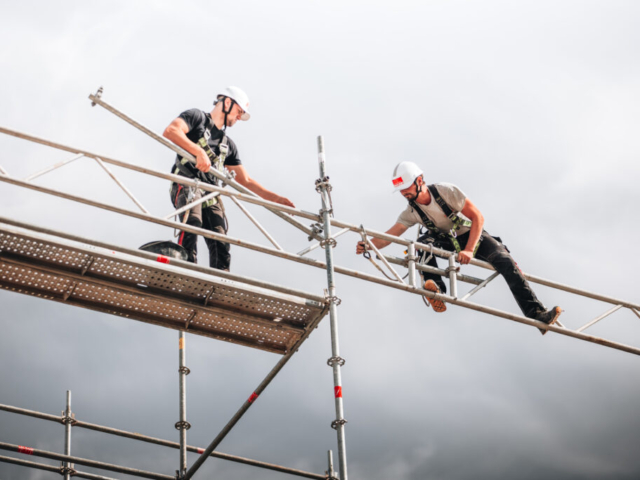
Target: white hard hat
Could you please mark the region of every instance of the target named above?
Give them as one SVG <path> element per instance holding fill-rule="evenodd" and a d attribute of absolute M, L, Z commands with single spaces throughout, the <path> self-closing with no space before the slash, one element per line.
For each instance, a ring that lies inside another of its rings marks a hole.
<path fill-rule="evenodd" d="M 395 192 L 411 187 L 417 177 L 423 175 L 423 171 L 414 162 L 404 161 L 398 164 L 394 169 L 392 179 L 393 187 Z"/>
<path fill-rule="evenodd" d="M 230 86 L 225 88 L 224 92 L 217 95 L 217 100 L 221 97 L 227 97 L 235 101 L 244 112 L 244 114 L 240 118 L 241 120 L 246 121 L 250 119 L 249 106 L 249 99 L 247 95 L 243 90 L 238 87 Z"/>

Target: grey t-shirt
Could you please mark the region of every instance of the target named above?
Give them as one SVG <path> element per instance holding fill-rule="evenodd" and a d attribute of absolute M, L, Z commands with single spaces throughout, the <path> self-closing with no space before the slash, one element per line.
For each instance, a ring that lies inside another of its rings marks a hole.
<path fill-rule="evenodd" d="M 436 183 L 435 187 L 442 198 L 452 210 L 462 219 L 469 219 L 460 213 L 466 202 L 466 196 L 457 186 L 447 183 Z M 430 203 L 426 205 L 417 204 L 434 224 L 438 228 L 445 233 L 453 228 L 453 223 L 445 214 L 435 200 L 432 197 Z M 417 213 L 409 204 L 406 209 L 399 215 L 397 222 L 409 228 L 416 224 L 422 224 L 421 218 L 418 212 Z M 463 234 L 469 231 L 469 227 L 461 227 L 457 230 L 457 234 Z"/>

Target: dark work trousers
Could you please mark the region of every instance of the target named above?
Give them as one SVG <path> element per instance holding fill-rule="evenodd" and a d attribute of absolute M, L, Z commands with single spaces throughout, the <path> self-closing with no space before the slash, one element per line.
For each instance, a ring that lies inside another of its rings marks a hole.
<path fill-rule="evenodd" d="M 544 306 L 538 299 L 506 247 L 500 242 L 484 231 L 475 258 L 486 261 L 494 267 L 496 271 L 503 276 L 521 310 L 526 317 L 534 318 L 540 313 L 546 310 Z M 421 272 L 425 281 L 429 279 L 434 280 L 442 292 L 446 294 L 446 286 L 440 275 L 426 272 Z M 469 234 L 468 232 L 457 237 L 459 244 L 463 250 L 466 246 Z M 433 267 L 438 267 L 435 256 L 426 264 Z M 439 244 L 440 248 L 453 251 L 453 246 Z"/>
<path fill-rule="evenodd" d="M 202 228 L 217 233 L 226 234 L 228 230 L 225 212 L 221 199 L 217 197 L 217 203 L 210 206 L 198 205 L 189 211 L 186 223 L 195 227 Z M 230 247 L 228 243 L 205 238 L 209 253 L 209 267 L 228 271 L 230 267 Z M 171 199 L 176 209 L 180 208 L 203 195 L 199 189 L 190 201 L 188 199 L 189 187 L 173 183 L 171 189 Z M 186 249 L 188 254 L 188 260 L 193 263 L 197 263 L 197 235 L 182 231 L 178 238 L 178 243 Z M 180 215 L 180 222 L 184 223 L 185 212 Z"/>

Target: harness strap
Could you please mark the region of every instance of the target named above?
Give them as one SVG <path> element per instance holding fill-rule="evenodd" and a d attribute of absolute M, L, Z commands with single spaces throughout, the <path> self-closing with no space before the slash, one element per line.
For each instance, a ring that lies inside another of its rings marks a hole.
<path fill-rule="evenodd" d="M 471 227 L 472 223 L 471 221 L 461 218 L 453 211 L 440 195 L 435 185 L 433 184 L 427 186 L 431 195 L 443 212 L 453 224 L 453 227 L 447 234 L 437 227 L 434 223 L 418 205 L 413 199 L 410 204 L 414 210 L 416 210 L 426 228 L 441 240 L 448 239 L 458 254 L 462 250 L 457 239 L 457 231 L 462 227 Z M 482 240 L 482 235 L 474 248 L 473 255 L 475 255 Z"/>
<path fill-rule="evenodd" d="M 227 136 L 224 134 L 218 146 L 220 151 L 220 155 L 215 154 L 208 142 L 211 137 L 211 131 L 214 125 L 212 119 L 207 116 L 205 128 L 203 136 L 196 142 L 205 152 L 210 160 L 212 167 L 219 171 L 223 170 L 225 161 L 229 151 Z M 180 161 L 175 162 L 174 174 L 181 173 L 190 178 L 195 178 L 217 186 L 217 179 L 213 174 L 201 172 L 194 167 L 188 159 L 180 157 Z M 214 197 L 202 203 L 204 207 L 209 207 L 218 203 L 218 199 Z"/>

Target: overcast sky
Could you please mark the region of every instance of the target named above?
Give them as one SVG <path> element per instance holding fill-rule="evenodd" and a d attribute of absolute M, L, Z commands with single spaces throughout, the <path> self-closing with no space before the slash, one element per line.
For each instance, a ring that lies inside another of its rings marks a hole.
<path fill-rule="evenodd" d="M 250 175 L 306 211 L 318 211 L 316 136 L 324 136 L 336 218 L 378 230 L 390 228 L 406 201 L 390 193 L 391 172 L 397 161 L 412 160 L 424 167 L 427 182 L 447 181 L 458 185 L 484 213 L 486 230 L 502 237 L 525 272 L 639 303 L 637 283 L 640 129 L 640 4 L 633 1 L 314 1 L 46 1 L 0 2 L 0 125 L 167 172 L 173 162 L 173 153 L 98 106 L 92 109 L 86 97 L 104 85 L 103 98 L 158 133 L 189 107 L 209 110 L 215 94 L 228 85 L 238 85 L 250 95 L 252 118 L 228 130 Z M 551 333 L 542 338 L 536 329 L 456 307 L 438 315 L 425 307 L 419 297 L 338 275 L 339 314 L 347 446 L 350 478 L 363 480 L 476 479 L 640 479 L 639 357 Z M 72 408 L 78 419 L 178 441 L 177 332 L 0 290 L 0 403 L 56 414 L 64 409 L 66 389 L 73 391 Z M 219 447 L 221 451 L 320 473 L 326 469 L 326 450 L 335 448 L 333 382 L 325 360 L 331 356 L 328 317 Z M 189 445 L 207 446 L 277 361 L 279 356 L 188 334 L 187 339 Z M 170 230 L 0 183 L 0 215 L 134 249 L 149 240 L 172 238 Z M 178 467 L 178 452 L 74 428 L 72 454 L 172 475 Z M 234 247 L 231 271 L 320 294 L 327 283 L 324 272 Z M 95 164 L 85 158 L 36 182 L 128 208 L 136 208 Z M 0 441 L 63 452 L 63 426 L 0 411 Z M 19 179 L 71 155 L 0 135 L 0 166 Z M 536 285 L 535 290 L 548 307 L 562 305 L 564 323 L 576 329 L 610 308 Z M 143 204 L 158 216 L 169 213 L 168 183 L 114 168 Z M 640 319 L 626 308 L 587 332 L 639 347 Z M 211 458 L 197 479 L 295 478 Z M 249 207 L 285 247 L 294 253 L 308 246 L 307 238 L 269 213 Z M 475 297 L 478 303 L 520 313 L 501 278 Z M 355 235 L 340 238 L 335 262 L 373 274 L 373 267 L 354 253 Z M 228 206 L 232 236 L 267 243 L 234 206 Z M 0 463 L 0 479 L 49 480 L 57 475 Z M 201 240 L 200 264 L 207 265 L 206 248 Z M 487 275 L 484 271 L 465 267 L 468 274 Z M 402 255 L 401 247 L 389 247 L 388 253 Z M 94 471 L 118 479 L 132 477 Z"/>

